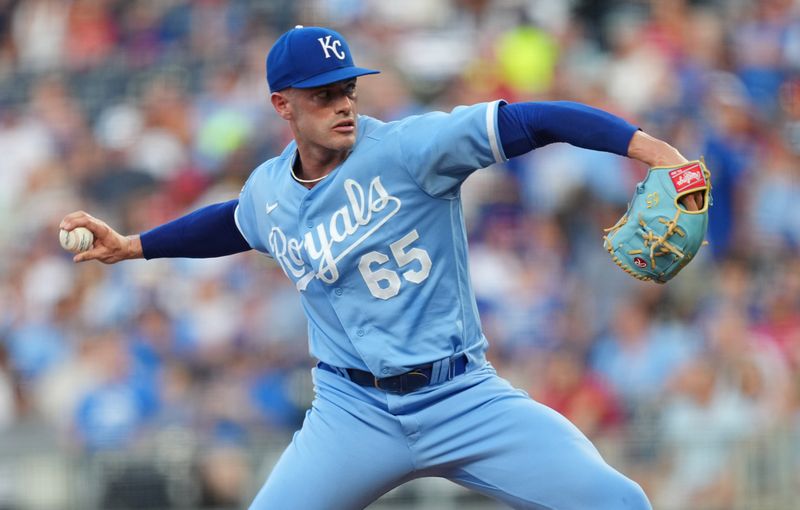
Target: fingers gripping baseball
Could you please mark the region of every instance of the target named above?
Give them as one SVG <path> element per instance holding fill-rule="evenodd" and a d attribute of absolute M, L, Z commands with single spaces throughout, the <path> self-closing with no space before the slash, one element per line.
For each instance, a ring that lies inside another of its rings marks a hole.
<path fill-rule="evenodd" d="M 62 230 L 71 231 L 79 227 L 87 228 L 93 235 L 94 239 L 91 247 L 87 250 L 77 254 L 73 258 L 73 262 L 82 262 L 92 260 L 97 260 L 106 264 L 112 264 L 127 259 L 141 257 L 141 246 L 137 236 L 126 237 L 120 234 L 103 221 L 96 218 L 83 211 L 76 211 L 65 216 L 59 226 Z"/>

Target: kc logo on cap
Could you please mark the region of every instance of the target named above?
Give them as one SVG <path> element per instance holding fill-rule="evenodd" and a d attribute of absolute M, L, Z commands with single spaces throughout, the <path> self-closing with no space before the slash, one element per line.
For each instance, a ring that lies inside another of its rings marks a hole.
<path fill-rule="evenodd" d="M 345 52 L 341 52 L 337 49 L 341 46 L 341 41 L 337 39 L 331 43 L 331 37 L 333 36 L 329 35 L 323 39 L 321 36 L 318 40 L 322 46 L 325 53 L 325 59 L 330 58 L 329 50 L 338 58 L 343 61 L 346 57 Z"/>
<path fill-rule="evenodd" d="M 269 53 L 266 64 L 267 79 L 271 93 L 291 87 L 298 88 L 313 88 L 364 75 L 380 73 L 379 71 L 356 67 L 345 39 L 336 31 L 320 27 L 306 27 L 298 26 L 284 34 L 276 41 Z"/>

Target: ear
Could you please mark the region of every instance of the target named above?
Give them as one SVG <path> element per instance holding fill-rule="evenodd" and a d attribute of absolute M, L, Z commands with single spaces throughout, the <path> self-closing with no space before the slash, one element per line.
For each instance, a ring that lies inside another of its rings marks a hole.
<path fill-rule="evenodd" d="M 270 99 L 273 106 L 278 115 L 285 120 L 291 120 L 292 116 L 292 109 L 290 104 L 289 99 L 285 93 L 279 92 L 274 92 L 270 95 Z"/>

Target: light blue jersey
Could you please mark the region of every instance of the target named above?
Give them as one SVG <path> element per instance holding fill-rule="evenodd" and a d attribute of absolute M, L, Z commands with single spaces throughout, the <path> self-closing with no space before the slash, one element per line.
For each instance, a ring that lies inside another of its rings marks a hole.
<path fill-rule="evenodd" d="M 250 246 L 276 259 L 300 292 L 309 325 L 310 354 L 333 366 L 365 369 L 381 377 L 403 373 L 416 366 L 464 352 L 472 363 L 481 365 L 487 343 L 482 331 L 467 266 L 467 242 L 459 190 L 462 183 L 474 170 L 505 160 L 497 132 L 497 113 L 499 101 L 455 108 L 451 113 L 436 112 L 388 123 L 359 115 L 357 141 L 346 160 L 310 190 L 293 179 L 291 171 L 296 155 L 296 142 L 290 142 L 281 155 L 262 164 L 253 172 L 242 190 L 236 214 L 237 225 Z"/>

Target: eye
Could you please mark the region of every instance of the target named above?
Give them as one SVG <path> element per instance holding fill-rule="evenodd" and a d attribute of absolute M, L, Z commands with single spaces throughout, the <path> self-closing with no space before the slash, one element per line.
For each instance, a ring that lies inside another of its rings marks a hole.
<path fill-rule="evenodd" d="M 315 94 L 315 98 L 319 100 L 324 101 L 328 100 L 330 97 L 330 93 L 327 89 L 319 92 Z"/>
<path fill-rule="evenodd" d="M 345 90 L 346 95 L 351 98 L 355 97 L 356 91 L 356 86 L 353 82 L 353 84 L 348 85 Z"/>

